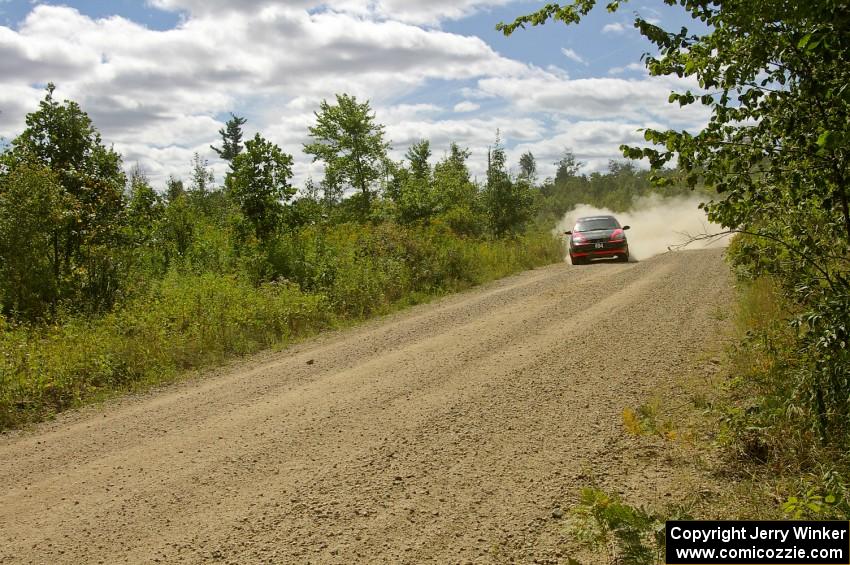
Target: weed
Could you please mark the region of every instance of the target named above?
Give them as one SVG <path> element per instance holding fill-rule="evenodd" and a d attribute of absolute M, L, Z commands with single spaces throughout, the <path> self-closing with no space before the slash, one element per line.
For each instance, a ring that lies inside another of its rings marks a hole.
<path fill-rule="evenodd" d="M 626 504 L 615 494 L 609 494 L 594 488 L 585 488 L 581 490 L 580 502 L 571 511 L 568 526 L 571 535 L 584 546 L 594 551 L 605 550 L 610 563 L 626 565 L 652 565 L 664 562 L 665 540 L 665 521 L 677 519 L 690 519 L 684 507 L 671 507 L 662 513 L 653 512 L 643 507 L 637 507 Z M 572 558 L 570 563 L 580 563 Z"/>
<path fill-rule="evenodd" d="M 659 415 L 659 401 L 655 400 L 641 405 L 635 410 L 629 407 L 624 409 L 622 415 L 624 426 L 628 433 L 635 436 L 652 435 L 657 436 L 669 441 L 676 440 L 679 435 L 673 422 L 669 420 L 662 420 Z"/>

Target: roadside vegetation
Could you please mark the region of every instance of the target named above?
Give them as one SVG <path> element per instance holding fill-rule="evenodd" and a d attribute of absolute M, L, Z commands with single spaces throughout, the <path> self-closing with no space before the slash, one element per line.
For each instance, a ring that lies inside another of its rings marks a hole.
<path fill-rule="evenodd" d="M 746 492 L 746 504 L 728 504 L 741 517 L 849 518 L 850 514 L 850 215 L 850 89 L 850 20 L 842 3 L 826 0 L 807 3 L 680 0 L 673 2 L 693 18 L 697 34 L 684 28 L 670 32 L 636 14 L 633 26 L 654 45 L 656 53 L 643 56 L 650 75 L 686 78 L 695 86 L 671 93 L 669 102 L 686 108 L 697 104 L 709 109 L 711 118 L 702 132 L 645 130 L 645 139 L 655 147 L 622 147 L 625 157 L 649 159 L 660 186 L 679 183 L 704 187 L 715 194 L 703 204 L 709 219 L 736 235 L 728 256 L 739 285 L 738 343 L 729 354 L 729 381 L 718 391 L 714 422 L 723 423 L 716 443 L 724 449 L 726 469 L 735 480 L 729 488 L 731 497 Z M 657 515 L 620 504 L 608 495 L 588 491 L 577 511 L 591 516 L 619 549 L 613 561 L 625 563 L 658 562 L 658 547 L 651 533 Z M 567 5 L 553 4 L 498 28 L 507 35 L 552 20 L 569 25 L 579 23 L 598 3 L 594 0 L 579 0 Z M 633 411 L 625 424 L 640 429 L 640 414 Z M 676 161 L 676 174 L 663 173 L 665 165 Z M 606 9 L 616 13 L 622 2 L 610 2 Z M 629 532 L 639 525 L 642 533 L 636 537 Z"/>
<path fill-rule="evenodd" d="M 437 160 L 427 139 L 410 146 L 402 163 L 388 158 L 390 144 L 368 103 L 344 94 L 320 106 L 304 152 L 324 165 L 324 179 L 292 185 L 293 158 L 260 134 L 243 141 L 244 118 L 234 115 L 220 132 L 222 143 L 209 149 L 230 165 L 225 179 L 215 179 L 206 159 L 196 153 L 185 179 L 172 174 L 163 187 L 154 187 L 138 164 L 126 174 L 122 157 L 108 146 L 82 108 L 72 101 L 58 101 L 50 84 L 38 110 L 27 117 L 27 127 L 0 156 L 0 429 L 20 426 L 90 401 L 172 379 L 190 370 L 220 363 L 229 358 L 264 349 L 524 270 L 563 260 L 562 243 L 551 229 L 563 213 L 577 203 L 604 197 L 606 203 L 625 210 L 636 197 L 655 191 L 648 174 L 627 163 L 612 162 L 609 172 L 583 176 L 571 151 L 565 150 L 555 177 L 538 181 L 535 157 L 528 152 L 511 168 L 497 131 L 494 145 L 486 149 L 489 167 L 481 183 L 472 178 L 467 165 L 471 151 L 454 144 Z"/>

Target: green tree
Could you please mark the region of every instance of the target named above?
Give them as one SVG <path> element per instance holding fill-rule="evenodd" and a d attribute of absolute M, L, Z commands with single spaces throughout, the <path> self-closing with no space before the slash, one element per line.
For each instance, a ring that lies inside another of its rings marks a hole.
<path fill-rule="evenodd" d="M 30 320 L 40 319 L 55 311 L 62 285 L 62 266 L 61 240 L 67 211 L 70 207 L 56 174 L 49 168 L 39 164 L 22 163 L 6 175 L 0 176 L 0 296 L 2 311 Z"/>
<path fill-rule="evenodd" d="M 486 219 L 481 208 L 478 188 L 472 180 L 467 164 L 470 154 L 469 149 L 461 149 L 457 143 L 452 143 L 447 155 L 434 166 L 433 176 L 434 180 L 434 194 L 437 209 L 443 218 L 455 232 L 468 235 L 479 235 L 486 226 Z"/>
<path fill-rule="evenodd" d="M 354 96 L 343 94 L 336 96 L 336 106 L 323 101 L 316 115 L 316 125 L 309 128 L 309 132 L 314 141 L 304 146 L 304 152 L 313 156 L 313 161 L 322 161 L 325 166 L 325 194 L 338 194 L 349 188 L 359 191 L 363 217 L 368 216 L 376 190 L 377 183 L 383 176 L 386 170 L 387 152 L 390 146 L 384 139 L 384 126 L 377 123 L 368 101 L 359 104 Z"/>
<path fill-rule="evenodd" d="M 149 242 L 156 229 L 156 223 L 161 217 L 163 210 L 162 199 L 152 187 L 143 169 L 137 164 L 131 172 L 129 183 L 129 194 L 127 212 L 128 221 L 132 236 L 132 240 L 135 245 L 143 245 Z"/>
<path fill-rule="evenodd" d="M 294 228 L 298 228 L 302 226 L 322 223 L 326 216 L 326 211 L 325 202 L 319 186 L 314 182 L 312 178 L 308 178 L 299 192 L 298 198 L 293 201 L 290 209 L 292 213 L 287 216 L 289 227 Z"/>
<path fill-rule="evenodd" d="M 497 131 L 496 144 L 488 151 L 488 159 L 487 178 L 484 193 L 485 202 L 490 228 L 494 235 L 501 236 L 521 232 L 531 218 L 533 198 L 528 181 L 519 178 L 515 183 L 511 178 L 507 170 L 505 151 Z"/>
<path fill-rule="evenodd" d="M 51 83 L 37 110 L 26 117 L 26 127 L 2 156 L 3 167 L 8 175 L 18 168 L 46 167 L 52 171 L 62 191 L 61 201 L 65 207 L 60 224 L 52 230 L 54 239 L 53 250 L 60 280 L 60 295 L 73 306 L 87 308 L 109 307 L 120 287 L 120 259 L 116 251 L 124 244 L 122 235 L 125 218 L 124 190 L 126 178 L 122 170 L 120 155 L 103 144 L 101 137 L 88 116 L 74 101 L 60 103 L 54 99 L 55 86 Z"/>
<path fill-rule="evenodd" d="M 534 185 L 537 177 L 537 167 L 536 160 L 532 152 L 528 151 L 521 155 L 519 162 L 520 169 L 519 178 L 528 182 L 529 184 Z"/>
<path fill-rule="evenodd" d="M 231 117 L 226 123 L 226 127 L 219 130 L 219 134 L 222 140 L 221 147 L 210 146 L 211 149 L 222 159 L 231 164 L 235 158 L 243 149 L 242 141 L 243 135 L 242 126 L 247 122 L 246 118 L 231 113 Z"/>
<path fill-rule="evenodd" d="M 265 241 L 277 230 L 283 214 L 283 201 L 287 201 L 297 192 L 291 185 L 293 158 L 284 152 L 275 144 L 265 139 L 258 132 L 252 140 L 247 141 L 245 151 L 236 156 L 232 165 L 232 172 L 227 178 L 227 186 L 230 193 L 242 209 L 243 213 L 253 227 L 258 240 Z"/>
<path fill-rule="evenodd" d="M 326 170 L 323 178 L 320 184 L 323 196 L 323 201 L 327 208 L 331 208 L 337 205 L 342 201 L 344 194 L 344 188 L 342 183 L 338 181 L 333 172 Z"/>
<path fill-rule="evenodd" d="M 417 179 L 425 181 L 430 181 L 431 175 L 431 167 L 429 161 L 432 154 L 430 146 L 430 141 L 422 139 L 410 146 L 405 156 L 409 164 L 411 176 Z"/>
<path fill-rule="evenodd" d="M 435 165 L 433 173 L 439 208 L 444 211 L 456 206 L 474 207 L 478 196 L 478 189 L 472 181 L 467 163 L 471 152 L 467 149 L 461 149 L 459 144 L 452 142 L 447 156 Z"/>
<path fill-rule="evenodd" d="M 186 258 L 195 238 L 197 219 L 197 215 L 188 202 L 186 194 L 180 194 L 174 199 L 169 201 L 164 212 L 162 221 L 158 224 L 158 233 L 163 247 L 166 267 L 173 264 L 175 260 L 180 261 Z"/>
<path fill-rule="evenodd" d="M 166 200 L 171 203 L 181 196 L 185 194 L 184 182 L 170 174 L 166 182 Z"/>
<path fill-rule="evenodd" d="M 395 196 L 399 220 L 403 223 L 409 223 L 429 219 L 435 214 L 437 204 L 433 188 L 432 172 L 429 160 L 431 156 L 430 142 L 426 140 L 421 140 L 410 147 L 405 155 L 409 166 L 396 172 L 397 180 L 394 184 L 398 186 Z"/>
<path fill-rule="evenodd" d="M 203 198 L 213 190 L 215 179 L 214 174 L 207 160 L 203 158 L 197 152 L 193 154 L 191 164 L 191 183 L 189 191 L 192 196 L 199 199 Z"/>
<path fill-rule="evenodd" d="M 555 163 L 556 167 L 555 183 L 560 183 L 576 176 L 583 165 L 583 163 L 577 160 L 573 152 L 569 149 L 565 149 L 560 159 Z"/>

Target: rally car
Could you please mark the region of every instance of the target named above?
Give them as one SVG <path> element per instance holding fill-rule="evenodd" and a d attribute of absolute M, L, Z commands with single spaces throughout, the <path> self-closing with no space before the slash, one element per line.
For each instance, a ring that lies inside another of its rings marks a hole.
<path fill-rule="evenodd" d="M 627 262 L 629 258 L 629 249 L 625 232 L 630 226 L 621 226 L 615 217 L 606 215 L 607 216 L 591 216 L 578 218 L 572 230 L 564 232 L 569 236 L 569 253 L 572 264 L 576 265 L 585 263 L 594 258 L 615 258 L 620 261 Z"/>

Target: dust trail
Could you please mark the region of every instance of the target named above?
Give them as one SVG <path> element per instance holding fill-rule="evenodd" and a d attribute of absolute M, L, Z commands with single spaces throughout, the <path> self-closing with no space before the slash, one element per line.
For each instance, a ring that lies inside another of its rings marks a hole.
<path fill-rule="evenodd" d="M 631 212 L 615 213 L 607 209 L 581 204 L 566 214 L 556 228 L 558 234 L 572 229 L 577 218 L 585 216 L 614 214 L 622 225 L 628 225 L 632 228 L 627 232 L 631 257 L 637 259 L 645 259 L 666 252 L 670 246 L 682 244 L 688 240 L 688 235 L 695 235 L 715 233 L 722 231 L 721 226 L 709 222 L 704 211 L 697 208 L 701 200 L 697 198 L 669 198 L 665 199 L 655 196 L 639 198 Z M 690 243 L 686 249 L 696 249 L 712 247 L 722 247 L 728 245 L 728 236 L 714 240 Z"/>

